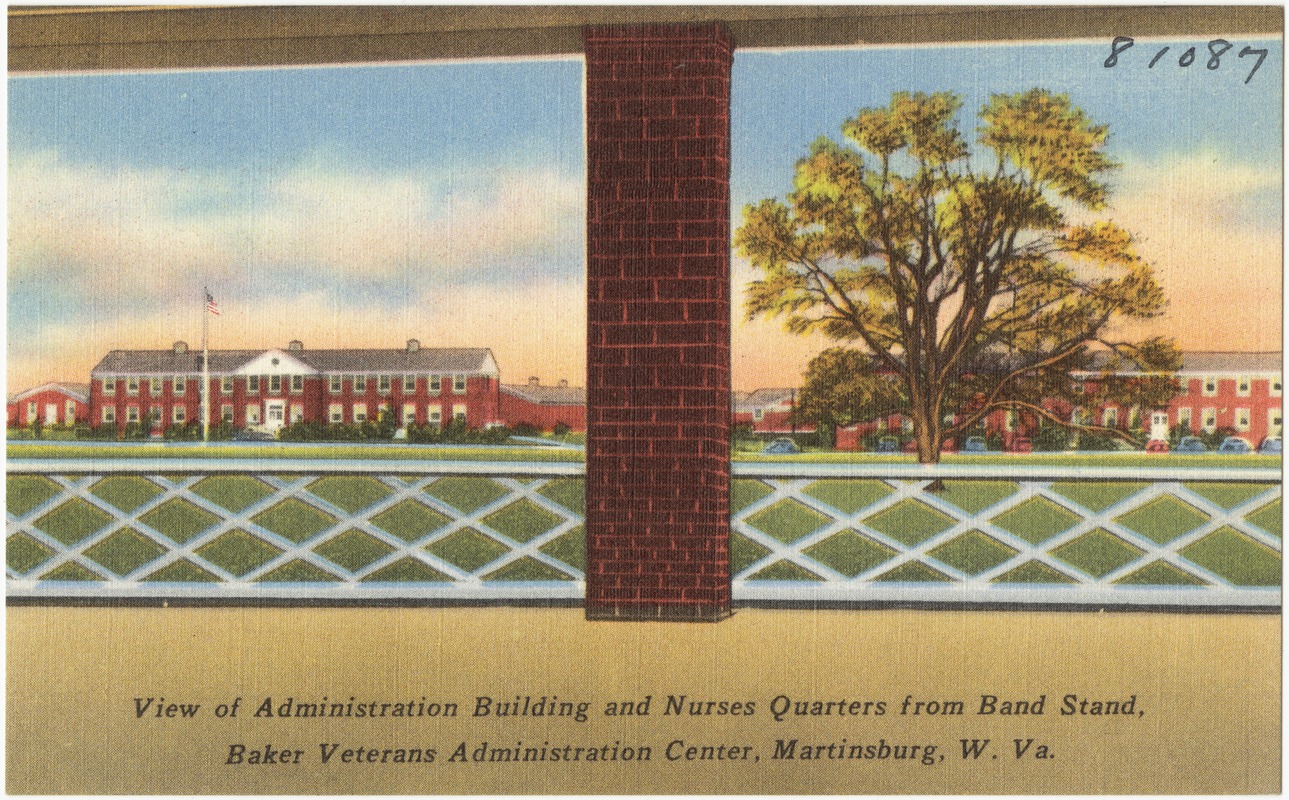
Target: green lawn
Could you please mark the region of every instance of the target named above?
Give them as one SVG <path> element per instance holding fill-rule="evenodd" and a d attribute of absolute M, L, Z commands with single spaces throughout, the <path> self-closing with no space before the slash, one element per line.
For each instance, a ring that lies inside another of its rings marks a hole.
<path fill-rule="evenodd" d="M 291 459 L 429 460 L 495 461 L 512 462 L 577 462 L 583 459 L 582 451 L 568 448 L 535 446 L 530 447 L 450 446 L 411 446 L 391 444 L 373 445 L 336 444 L 324 446 L 275 443 L 256 445 L 233 445 L 224 443 L 171 445 L 146 443 L 129 446 L 104 446 L 91 443 L 72 445 L 50 445 L 31 443 L 8 443 L 5 456 L 9 459 L 116 459 L 143 458 L 190 459 L 194 458 Z"/>
<path fill-rule="evenodd" d="M 325 446 L 288 444 L 232 445 L 224 443 L 167 445 L 143 442 L 132 446 L 104 446 L 92 443 L 69 445 L 11 442 L 6 445 L 6 458 L 82 459 L 168 458 L 172 459 L 213 458 L 280 459 L 445 460 L 517 462 L 579 462 L 585 459 L 583 451 L 564 447 L 412 446 L 393 444 L 334 444 Z M 1224 468 L 1279 468 L 1283 462 L 1279 456 L 1146 454 L 1142 453 L 998 454 L 974 456 L 946 454 L 941 463 L 950 465 L 1169 467 Z M 916 464 L 916 457 L 910 454 L 880 455 L 871 453 L 819 451 L 791 455 L 771 456 L 739 451 L 732 456 L 736 463 Z"/>

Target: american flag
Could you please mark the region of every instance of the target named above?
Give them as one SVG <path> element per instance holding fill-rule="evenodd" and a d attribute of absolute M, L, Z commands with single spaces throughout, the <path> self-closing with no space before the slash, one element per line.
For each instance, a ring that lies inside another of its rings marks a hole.
<path fill-rule="evenodd" d="M 215 300 L 208 289 L 205 292 L 206 308 L 206 312 L 220 316 L 221 312 Z"/>

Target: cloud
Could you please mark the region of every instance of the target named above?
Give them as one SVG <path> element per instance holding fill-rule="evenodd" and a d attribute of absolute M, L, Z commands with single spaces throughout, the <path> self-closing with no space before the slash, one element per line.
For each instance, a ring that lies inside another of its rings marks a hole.
<path fill-rule="evenodd" d="M 584 195 L 581 177 L 549 170 L 489 170 L 485 164 L 435 174 L 419 170 L 376 174 L 313 158 L 254 179 L 181 170 L 110 169 L 68 162 L 51 151 L 10 156 L 10 268 L 18 273 L 60 274 L 65 292 L 104 294 L 142 293 L 163 297 L 177 290 L 249 268 L 286 277 L 303 271 L 328 281 L 396 279 L 405 273 L 431 269 L 440 274 L 471 274 L 513 259 L 580 253 Z"/>
<path fill-rule="evenodd" d="M 336 347 L 400 345 L 407 337 L 462 346 L 491 346 L 504 340 L 523 370 L 541 374 L 544 362 L 573 379 L 584 370 L 584 290 L 583 286 L 584 188 L 580 177 L 541 167 L 526 171 L 465 164 L 439 172 L 371 173 L 315 157 L 263 175 L 173 170 L 111 169 L 69 162 L 53 152 L 10 154 L 8 373 L 13 386 L 51 379 L 81 380 L 109 348 L 164 348 L 177 338 L 195 343 L 200 326 L 200 288 L 209 285 L 226 310 L 218 325 L 232 334 L 222 346 L 264 347 L 302 337 Z M 538 358 L 514 341 L 523 329 L 549 344 L 547 359 Z"/>
<path fill-rule="evenodd" d="M 1140 254 L 1152 263 L 1171 304 L 1166 316 L 1140 329 L 1176 337 L 1183 349 L 1228 351 L 1278 350 L 1281 340 L 1282 231 L 1280 227 L 1282 183 L 1279 163 L 1263 166 L 1240 163 L 1213 153 L 1201 153 L 1166 161 L 1136 163 L 1123 169 L 1111 210 L 1106 215 L 1137 235 Z"/>

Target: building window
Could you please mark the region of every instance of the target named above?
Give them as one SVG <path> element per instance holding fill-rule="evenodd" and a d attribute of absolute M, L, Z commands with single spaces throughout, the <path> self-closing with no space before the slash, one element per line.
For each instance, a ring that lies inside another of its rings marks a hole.
<path fill-rule="evenodd" d="M 150 395 L 153 397 L 161 397 L 163 394 L 163 383 L 161 378 L 157 377 L 153 377 L 149 379 Z"/>
<path fill-rule="evenodd" d="M 127 394 L 131 396 L 137 396 L 139 393 L 139 379 L 136 377 L 132 377 L 127 380 Z"/>
<path fill-rule="evenodd" d="M 403 406 L 403 422 L 405 426 L 410 426 L 416 423 L 416 408 L 414 403 L 405 403 Z"/>
<path fill-rule="evenodd" d="M 127 422 L 134 423 L 139 422 L 140 418 L 139 410 L 138 406 L 132 405 L 127 407 Z"/>
<path fill-rule="evenodd" d="M 1072 388 L 1074 395 L 1080 395 L 1084 394 L 1085 390 L 1084 382 L 1081 380 L 1076 380 L 1073 384 Z"/>
<path fill-rule="evenodd" d="M 389 375 L 380 375 L 378 378 L 378 391 L 381 395 L 385 395 L 389 394 L 391 387 L 391 379 Z"/>
<path fill-rule="evenodd" d="M 464 423 L 467 421 L 467 406 L 464 404 L 455 404 L 453 407 L 453 421 Z"/>
<path fill-rule="evenodd" d="M 75 421 L 76 415 L 76 405 L 75 401 L 70 400 L 65 402 L 65 411 L 64 420 L 65 424 L 71 424 Z"/>
<path fill-rule="evenodd" d="M 260 408 L 258 404 L 248 404 L 246 407 L 246 425 L 256 425 L 260 424 Z"/>
<path fill-rule="evenodd" d="M 1271 396 L 1278 397 L 1282 395 L 1282 378 L 1279 376 L 1274 376 L 1269 379 L 1269 392 Z"/>
<path fill-rule="evenodd" d="M 1116 427 L 1118 419 L 1117 413 L 1118 411 L 1117 407 L 1108 407 L 1103 409 L 1102 420 L 1102 426 L 1108 428 L 1112 428 Z"/>
<path fill-rule="evenodd" d="M 1268 410 L 1268 430 L 1267 434 L 1270 436 L 1280 436 L 1282 431 L 1282 408 L 1273 408 Z"/>
<path fill-rule="evenodd" d="M 180 424 L 186 422 L 186 407 L 182 405 L 175 405 L 172 410 L 172 418 L 174 423 Z"/>
<path fill-rule="evenodd" d="M 260 376 L 249 376 L 247 379 L 248 392 L 258 393 L 260 390 Z"/>
<path fill-rule="evenodd" d="M 272 375 L 269 379 L 269 393 L 280 393 L 282 388 L 281 383 L 281 375 Z"/>
<path fill-rule="evenodd" d="M 28 402 L 27 417 L 27 421 L 29 424 L 35 422 L 38 414 L 37 409 L 37 403 L 33 401 Z"/>
<path fill-rule="evenodd" d="M 1203 379 L 1203 387 L 1202 391 L 1204 396 L 1215 396 L 1218 391 L 1218 379 L 1213 376 L 1205 376 Z"/>
<path fill-rule="evenodd" d="M 232 377 L 226 377 L 221 377 L 220 386 L 221 394 L 228 395 L 232 395 L 234 388 L 234 382 Z"/>
<path fill-rule="evenodd" d="M 342 390 L 342 379 L 340 375 L 331 375 L 329 381 L 329 391 L 334 394 L 339 394 Z"/>
<path fill-rule="evenodd" d="M 358 375 L 353 377 L 353 390 L 356 392 L 366 392 L 366 383 L 367 379 L 365 375 Z"/>
<path fill-rule="evenodd" d="M 233 422 L 234 410 L 234 406 L 231 404 L 222 404 L 220 408 L 220 418 L 222 422 L 231 424 Z"/>
<path fill-rule="evenodd" d="M 1250 396 L 1251 384 L 1251 380 L 1249 376 L 1239 376 L 1236 382 L 1237 396 L 1244 397 Z"/>
<path fill-rule="evenodd" d="M 365 403 L 357 403 L 352 406 L 352 416 L 355 423 L 365 422 L 367 419 L 367 407 Z"/>
<path fill-rule="evenodd" d="M 293 424 L 298 423 L 303 421 L 303 406 L 299 404 L 292 404 L 290 408 L 290 422 Z"/>
<path fill-rule="evenodd" d="M 1201 427 L 1204 432 L 1210 433 L 1216 430 L 1217 425 L 1216 418 L 1216 408 L 1204 408 L 1202 412 Z"/>
<path fill-rule="evenodd" d="M 304 375 L 293 375 L 291 378 L 291 393 L 298 394 L 303 391 Z"/>
<path fill-rule="evenodd" d="M 171 377 L 170 380 L 170 391 L 177 397 L 182 396 L 188 389 L 188 379 Z"/>
<path fill-rule="evenodd" d="M 453 392 L 456 394 L 464 394 L 467 388 L 466 383 L 466 375 L 453 375 Z"/>
<path fill-rule="evenodd" d="M 343 423 L 343 405 L 338 403 L 329 404 L 329 419 L 331 423 L 336 424 Z"/>
<path fill-rule="evenodd" d="M 107 406 L 102 409 L 102 421 L 105 423 L 115 423 L 115 408 L 112 406 Z"/>
<path fill-rule="evenodd" d="M 154 406 L 149 409 L 149 418 L 152 424 L 155 426 L 160 424 L 162 420 L 162 410 L 161 406 Z"/>
<path fill-rule="evenodd" d="M 441 427 L 442 419 L 441 406 L 437 404 L 432 404 L 427 407 L 427 420 L 429 424 L 435 427 Z"/>
<path fill-rule="evenodd" d="M 752 413 L 753 421 L 759 422 L 763 420 L 764 414 L 764 409 L 760 408 L 755 408 Z"/>
<path fill-rule="evenodd" d="M 1187 433 L 1191 432 L 1192 410 L 1190 407 L 1183 407 L 1178 409 L 1178 426 L 1182 428 L 1183 432 Z"/>
<path fill-rule="evenodd" d="M 1235 429 L 1239 432 L 1246 432 L 1250 430 L 1251 426 L 1251 417 L 1249 408 L 1236 408 L 1235 413 Z"/>
<path fill-rule="evenodd" d="M 441 392 L 441 376 L 437 375 L 431 375 L 429 378 L 429 392 L 432 394 L 436 394 Z"/>
<path fill-rule="evenodd" d="M 116 382 L 115 378 L 105 378 L 102 382 L 102 390 L 104 395 L 115 395 L 115 390 Z"/>
<path fill-rule="evenodd" d="M 1017 412 L 1011 408 L 1006 411 L 1004 426 L 1006 431 L 1011 432 L 1016 431 L 1017 425 Z"/>
<path fill-rule="evenodd" d="M 408 394 L 416 392 L 416 384 L 417 380 L 415 375 L 403 375 L 403 392 Z"/>

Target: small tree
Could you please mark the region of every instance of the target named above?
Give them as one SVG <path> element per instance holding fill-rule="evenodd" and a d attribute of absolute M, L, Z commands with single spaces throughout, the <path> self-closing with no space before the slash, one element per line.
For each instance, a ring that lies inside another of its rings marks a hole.
<path fill-rule="evenodd" d="M 804 386 L 796 401 L 794 412 L 796 420 L 815 424 L 819 430 L 841 427 L 887 415 L 906 408 L 906 396 L 900 383 L 892 374 L 877 374 L 869 356 L 852 348 L 829 348 L 813 358 L 806 369 Z"/>
<path fill-rule="evenodd" d="M 975 154 L 955 123 L 961 100 L 951 93 L 896 93 L 888 107 L 863 109 L 841 127 L 847 145 L 821 137 L 797 165 L 794 186 L 786 201 L 765 200 L 747 207 L 734 244 L 764 276 L 747 287 L 747 316 L 783 316 L 791 332 L 821 331 L 836 341 L 855 343 L 902 386 L 915 427 L 920 462 L 938 461 L 941 440 L 963 433 L 996 409 L 1024 411 L 1051 424 L 1070 425 L 1044 402 L 1059 397 L 1076 405 L 1071 376 L 1080 372 L 1114 373 L 1122 366 L 1164 382 L 1181 360 L 1171 341 L 1155 338 L 1133 343 L 1118 334 L 1119 323 L 1150 319 L 1163 311 L 1166 301 L 1149 265 L 1136 254 L 1131 234 L 1111 222 L 1089 220 L 1089 212 L 1103 210 L 1110 193 L 1104 178 L 1115 166 L 1102 152 L 1108 133 L 1062 96 L 1038 89 L 1014 95 L 996 95 L 982 108 Z"/>

